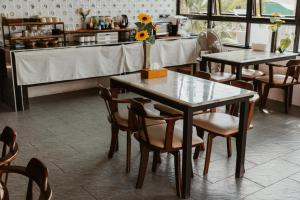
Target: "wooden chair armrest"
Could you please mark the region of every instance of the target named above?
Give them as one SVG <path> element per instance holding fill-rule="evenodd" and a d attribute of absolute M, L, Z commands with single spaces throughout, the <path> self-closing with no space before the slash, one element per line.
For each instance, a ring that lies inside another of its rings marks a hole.
<path fill-rule="evenodd" d="M 165 116 L 161 115 L 159 116 L 153 115 L 149 113 L 147 113 L 147 116 L 145 118 L 153 120 L 163 120 L 167 122 L 168 124 L 168 121 L 176 121 L 184 118 L 181 116 Z"/>
<path fill-rule="evenodd" d="M 151 103 L 151 99 L 141 98 L 132 98 L 135 100 L 143 104 Z"/>
<path fill-rule="evenodd" d="M 288 66 L 276 63 L 267 63 L 265 64 L 273 67 L 286 67 Z"/>
<path fill-rule="evenodd" d="M 130 103 L 130 99 L 118 99 L 114 98 L 111 100 L 115 103 L 116 103 L 120 104 L 118 103 L 123 104 L 121 103 L 129 104 Z"/>
<path fill-rule="evenodd" d="M 21 174 L 28 177 L 27 173 L 26 172 L 26 167 L 20 166 L 0 166 L 0 172 L 3 173 L 14 173 Z"/>

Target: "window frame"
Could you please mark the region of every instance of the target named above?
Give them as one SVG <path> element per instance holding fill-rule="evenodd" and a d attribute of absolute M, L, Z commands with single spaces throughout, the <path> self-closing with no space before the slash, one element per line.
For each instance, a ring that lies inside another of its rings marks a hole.
<path fill-rule="evenodd" d="M 269 17 L 267 18 L 271 17 L 271 15 L 263 14 L 263 8 L 262 10 L 263 6 L 263 1 L 265 0 L 258 0 L 259 2 L 260 10 L 259 8 L 260 16 L 265 17 Z M 295 16 L 284 16 L 284 19 L 295 19 L 296 18 L 296 9 L 295 11 Z M 296 8 L 297 10 L 297 6 L 298 0 L 296 0 L 296 3 L 295 10 Z"/>
<path fill-rule="evenodd" d="M 239 45 L 223 44 L 226 46 L 232 46 L 240 48 L 250 48 L 250 44 L 251 24 L 270 24 L 270 16 L 262 16 L 261 9 L 262 0 L 247 0 L 246 14 L 245 16 L 225 15 L 220 13 L 220 9 L 219 5 L 221 0 L 212 0 L 208 1 L 207 14 L 196 15 L 190 14 L 181 14 L 191 19 L 196 20 L 206 20 L 207 22 L 208 28 L 210 28 L 213 21 L 236 22 L 246 23 L 247 25 L 246 29 L 245 44 Z M 287 25 L 295 25 L 294 52 L 300 52 L 299 48 L 300 36 L 300 0 L 297 0 L 296 5 L 295 18 L 284 18 Z M 180 15 L 180 7 L 177 7 L 177 14 Z M 177 0 L 177 6 L 180 6 L 180 1 L 184 0 Z M 261 6 L 260 7 L 259 9 L 257 5 Z M 260 12 L 257 10 L 260 9 Z M 261 16 L 257 16 L 260 14 Z"/>

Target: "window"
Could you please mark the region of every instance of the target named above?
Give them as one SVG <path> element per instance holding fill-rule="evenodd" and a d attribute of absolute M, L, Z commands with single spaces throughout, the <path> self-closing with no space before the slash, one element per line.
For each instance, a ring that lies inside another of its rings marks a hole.
<path fill-rule="evenodd" d="M 247 5 L 247 0 L 220 0 L 220 13 L 223 14 L 239 15 L 246 15 Z"/>
<path fill-rule="evenodd" d="M 261 14 L 267 16 L 273 15 L 271 14 L 275 12 L 276 12 L 281 14 L 282 16 L 291 17 L 295 17 L 295 13 L 297 0 L 261 0 Z"/>
<path fill-rule="evenodd" d="M 186 31 L 190 33 L 199 33 L 205 31 L 207 28 L 207 21 L 195 20 L 189 20 L 186 25 L 185 28 Z"/>
<path fill-rule="evenodd" d="M 290 46 L 286 50 L 293 51 L 294 44 L 295 30 L 295 26 L 287 25 L 283 25 L 285 26 L 280 27 L 278 31 L 277 45 L 279 46 L 280 44 L 281 39 L 283 39 L 288 37 L 290 38 L 292 42 Z"/>
<path fill-rule="evenodd" d="M 180 3 L 180 10 L 181 14 L 200 14 L 207 13 L 207 1 L 209 0 L 181 0 Z"/>
<path fill-rule="evenodd" d="M 267 44 L 267 49 L 269 50 L 270 48 L 272 33 L 268 28 L 269 25 L 263 24 L 252 24 L 251 27 L 251 35 L 250 44 L 255 43 L 262 43 Z M 278 31 L 277 44 L 278 48 L 279 47 L 281 38 L 282 39 L 288 37 L 293 41 L 287 50 L 292 51 L 294 43 L 293 44 L 295 31 L 295 26 L 285 25 L 281 27 L 280 27 Z"/>
<path fill-rule="evenodd" d="M 228 44 L 232 44 L 245 45 L 246 29 L 246 25 L 245 23 L 229 22 L 214 22 L 212 29 L 218 34 L 222 42 L 223 43 Z"/>
<path fill-rule="evenodd" d="M 251 26 L 251 30 L 250 37 L 251 35 L 250 41 L 250 45 L 252 45 L 252 43 L 262 43 L 267 45 L 267 50 L 270 50 L 271 38 L 272 33 L 269 29 L 267 24 L 252 24 Z"/>

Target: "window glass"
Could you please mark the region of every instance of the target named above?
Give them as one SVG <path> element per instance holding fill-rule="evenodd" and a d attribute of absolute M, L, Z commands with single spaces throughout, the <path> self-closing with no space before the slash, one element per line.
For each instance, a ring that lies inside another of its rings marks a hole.
<path fill-rule="evenodd" d="M 242 15 L 246 15 L 247 5 L 247 0 L 221 0 L 220 3 L 220 8 L 221 14 L 225 14 Z"/>
<path fill-rule="evenodd" d="M 251 32 L 250 45 L 253 43 L 262 43 L 267 45 L 267 50 L 270 50 L 271 39 L 272 37 L 272 33 L 268 27 L 270 25 L 262 24 L 252 24 L 251 27 Z M 294 43 L 295 26 L 291 26 L 285 25 L 283 26 L 281 26 L 278 31 L 277 46 L 279 47 L 281 38 L 282 39 L 288 37 L 290 38 L 292 43 L 291 44 L 287 50 L 293 50 Z"/>
<path fill-rule="evenodd" d="M 276 12 L 281 14 L 282 16 L 291 17 L 295 17 L 296 4 L 297 0 L 261 0 L 262 6 L 261 4 L 261 9 L 262 15 L 272 15 L 272 13 Z"/>
<path fill-rule="evenodd" d="M 193 33 L 199 33 L 206 30 L 207 28 L 207 21 L 197 20 L 189 20 L 186 25 L 185 28 L 186 32 Z"/>
<path fill-rule="evenodd" d="M 250 41 L 250 45 L 252 45 L 252 43 L 259 43 L 266 44 L 267 46 L 267 50 L 270 50 L 271 38 L 272 33 L 268 27 L 270 25 L 264 24 L 251 24 Z"/>
<path fill-rule="evenodd" d="M 293 52 L 294 42 L 295 30 L 295 26 L 289 25 L 285 25 L 281 27 L 280 27 L 278 31 L 277 45 L 279 46 L 281 40 L 286 38 L 290 38 L 291 42 L 291 45 L 286 49 Z"/>
<path fill-rule="evenodd" d="M 196 14 L 207 13 L 207 1 L 209 0 L 181 0 L 180 3 L 180 10 L 181 14 Z"/>
<path fill-rule="evenodd" d="M 235 22 L 214 22 L 212 27 L 214 31 L 218 34 L 222 42 L 222 43 L 231 44 L 245 45 L 246 29 L 246 25 L 245 23 Z"/>

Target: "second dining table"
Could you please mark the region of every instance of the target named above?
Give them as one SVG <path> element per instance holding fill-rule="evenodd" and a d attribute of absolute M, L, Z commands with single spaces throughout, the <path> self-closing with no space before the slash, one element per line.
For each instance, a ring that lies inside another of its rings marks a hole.
<path fill-rule="evenodd" d="M 145 97 L 164 104 L 177 109 L 183 112 L 183 146 L 182 169 L 182 192 L 183 198 L 190 198 L 191 172 L 192 135 L 193 129 L 193 113 L 197 111 L 204 110 L 221 106 L 240 103 L 240 110 L 239 133 L 237 139 L 237 147 L 236 168 L 235 177 L 242 177 L 245 171 L 244 163 L 245 161 L 246 136 L 247 132 L 247 115 L 249 104 L 249 99 L 256 93 L 254 92 L 222 84 L 175 72 L 169 71 L 167 77 L 152 79 L 142 79 L 140 73 L 131 74 L 111 77 L 110 82 L 111 88 L 120 89 L 125 89 Z"/>
<path fill-rule="evenodd" d="M 207 62 L 213 62 L 217 63 L 230 65 L 234 67 L 236 74 L 236 79 L 241 81 L 242 77 L 242 67 L 245 67 L 253 65 L 255 70 L 258 70 L 259 66 L 259 64 L 264 64 L 270 62 L 275 62 L 288 60 L 293 59 L 295 59 L 297 55 L 300 55 L 297 53 L 289 52 L 279 53 L 275 53 L 264 51 L 256 51 L 249 49 L 244 49 L 246 50 L 241 50 L 222 52 L 218 53 L 206 54 L 202 55 L 200 61 L 200 71 L 207 71 Z"/>

